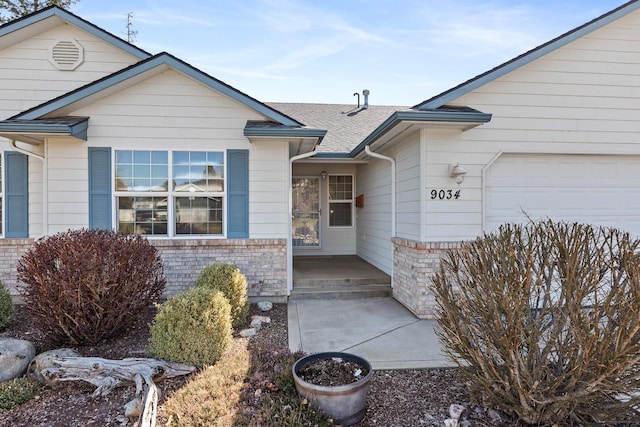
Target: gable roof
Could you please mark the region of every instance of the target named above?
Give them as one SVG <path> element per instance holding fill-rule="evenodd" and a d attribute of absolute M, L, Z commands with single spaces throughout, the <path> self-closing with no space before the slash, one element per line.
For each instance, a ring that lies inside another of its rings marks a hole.
<path fill-rule="evenodd" d="M 148 58 L 151 54 L 87 21 L 57 6 L 50 6 L 0 26 L 0 49 L 2 49 L 52 29 L 64 23 L 71 24 L 112 45 L 126 52 L 139 59 L 143 59 Z"/>
<path fill-rule="evenodd" d="M 496 79 L 529 63 L 590 33 L 640 8 L 640 0 L 632 0 L 611 11 L 604 14 L 539 46 L 496 67 L 442 93 L 424 101 L 412 107 L 413 109 L 424 110 L 436 109 Z"/>
<path fill-rule="evenodd" d="M 5 124 L 17 120 L 21 121 L 64 116 L 83 105 L 90 104 L 94 101 L 122 88 L 172 68 L 237 101 L 265 116 L 270 120 L 289 126 L 299 127 L 303 124 L 241 92 L 221 81 L 201 71 L 181 60 L 165 52 L 162 52 L 98 80 L 20 113 L 0 123 L 0 132 Z"/>

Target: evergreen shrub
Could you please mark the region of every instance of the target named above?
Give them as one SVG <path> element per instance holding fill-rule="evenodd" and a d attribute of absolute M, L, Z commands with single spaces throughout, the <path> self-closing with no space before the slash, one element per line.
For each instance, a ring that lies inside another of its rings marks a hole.
<path fill-rule="evenodd" d="M 11 296 L 8 290 L 0 280 L 0 330 L 6 328 L 12 320 L 14 316 L 15 312 L 15 308 L 12 301 Z"/>
<path fill-rule="evenodd" d="M 204 288 L 195 287 L 183 293 L 170 298 L 160 306 L 152 324 L 150 341 L 147 351 L 149 356 L 166 360 L 183 363 L 199 367 L 215 364 L 230 345 L 232 338 L 232 330 L 230 313 L 231 307 L 227 299 L 222 292 Z"/>
<path fill-rule="evenodd" d="M 196 282 L 196 287 L 205 287 L 209 289 L 221 291 L 229 301 L 231 305 L 231 315 L 233 328 L 238 328 L 245 323 L 249 307 L 247 288 L 247 282 L 245 277 L 236 266 L 225 263 L 217 263 L 205 267 L 201 272 Z"/>

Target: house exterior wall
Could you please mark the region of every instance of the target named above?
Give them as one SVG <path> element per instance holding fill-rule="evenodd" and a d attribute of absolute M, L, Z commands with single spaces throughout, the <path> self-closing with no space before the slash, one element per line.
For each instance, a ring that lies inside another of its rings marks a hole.
<path fill-rule="evenodd" d="M 391 189 L 391 163 L 385 160 L 372 158 L 367 164 L 359 165 L 357 171 L 358 176 L 357 185 L 357 194 L 364 194 L 364 207 L 357 209 L 358 218 L 357 225 L 357 255 L 361 258 L 388 274 L 391 275 L 392 267 L 391 252 L 392 254 L 391 235 L 392 218 L 391 201 L 392 194 Z M 385 155 L 392 156 L 391 152 L 386 152 Z"/>
<path fill-rule="evenodd" d="M 485 231 L 485 177 L 495 161 L 510 153 L 553 154 L 585 154 L 638 156 L 640 152 L 637 136 L 640 132 L 640 122 L 636 119 L 640 97 L 637 92 L 637 77 L 640 73 L 640 63 L 637 59 L 640 53 L 640 13 L 634 12 L 462 96 L 449 104 L 469 107 L 492 114 L 492 121 L 467 131 L 427 128 L 412 136 L 422 147 L 424 193 L 422 197 L 423 209 L 422 221 L 423 235 L 416 240 L 398 233 L 394 241 L 394 296 L 419 317 L 432 317 L 435 305 L 429 288 L 431 278 L 444 251 L 457 246 L 459 242 L 476 238 Z M 458 163 L 468 172 L 462 184 L 458 185 L 448 176 L 448 166 Z M 430 191 L 435 190 L 461 190 L 459 199 L 430 199 Z M 528 221 L 523 212 L 522 222 Z"/>
<path fill-rule="evenodd" d="M 457 99 L 453 104 L 464 105 L 493 114 L 492 120 L 486 124 L 459 134 L 449 131 L 425 130 L 427 142 L 427 188 L 445 185 L 447 164 L 459 162 L 469 172 L 460 187 L 462 195 L 459 200 L 427 202 L 427 242 L 452 241 L 474 238 L 483 232 L 483 174 L 499 156 L 508 153 L 591 154 L 614 155 L 639 155 L 640 151 L 637 135 L 640 131 L 640 123 L 637 119 L 640 96 L 637 92 L 637 77 L 640 73 L 640 63 L 636 60 L 640 54 L 640 13 L 634 12 L 489 83 Z M 449 224 L 457 224 L 461 227 L 455 229 Z"/>
<path fill-rule="evenodd" d="M 125 52 L 71 25 L 63 25 L 0 51 L 0 74 L 2 78 L 0 85 L 0 118 L 7 118 L 25 110 L 133 64 L 138 60 Z M 73 71 L 60 71 L 49 60 L 49 49 L 59 41 L 74 39 L 84 48 L 84 62 Z"/>
<path fill-rule="evenodd" d="M 193 285 L 202 267 L 215 262 L 228 262 L 237 265 L 247 277 L 249 296 L 277 301 L 286 297 L 287 269 L 286 249 L 289 181 L 288 170 L 288 141 L 274 141 L 250 143 L 242 133 L 247 120 L 260 120 L 262 116 L 176 71 L 167 71 L 70 114 L 90 117 L 88 142 L 67 138 L 49 138 L 44 146 L 46 157 L 45 183 L 47 190 L 46 229 L 49 234 L 88 226 L 88 147 L 105 146 L 114 149 L 157 149 L 212 150 L 249 149 L 249 201 L 249 239 L 196 238 L 148 239 L 161 253 L 167 278 L 166 296 L 180 292 Z M 31 236 L 38 239 L 45 227 L 42 220 L 42 189 L 30 195 Z M 42 161 L 33 158 L 29 164 L 33 190 L 42 187 Z M 13 286 L 18 256 L 3 259 L 2 267 L 7 283 Z M 21 240 L 4 240 L 4 250 L 12 254 L 20 254 L 27 245 Z"/>

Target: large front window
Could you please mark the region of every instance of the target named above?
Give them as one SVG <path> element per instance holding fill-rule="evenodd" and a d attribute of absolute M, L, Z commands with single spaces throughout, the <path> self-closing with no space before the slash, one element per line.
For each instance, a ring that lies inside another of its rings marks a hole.
<path fill-rule="evenodd" d="M 224 175 L 224 152 L 184 151 L 151 151 L 117 150 L 115 154 L 115 183 L 118 229 L 123 232 L 160 236 L 191 235 L 223 235 Z"/>

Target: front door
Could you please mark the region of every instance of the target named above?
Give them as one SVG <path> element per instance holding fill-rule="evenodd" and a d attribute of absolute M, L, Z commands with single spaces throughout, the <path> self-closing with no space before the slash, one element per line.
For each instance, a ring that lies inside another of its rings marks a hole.
<path fill-rule="evenodd" d="M 321 248 L 320 229 L 320 179 L 317 177 L 292 177 L 292 184 L 292 246 L 295 248 Z"/>

